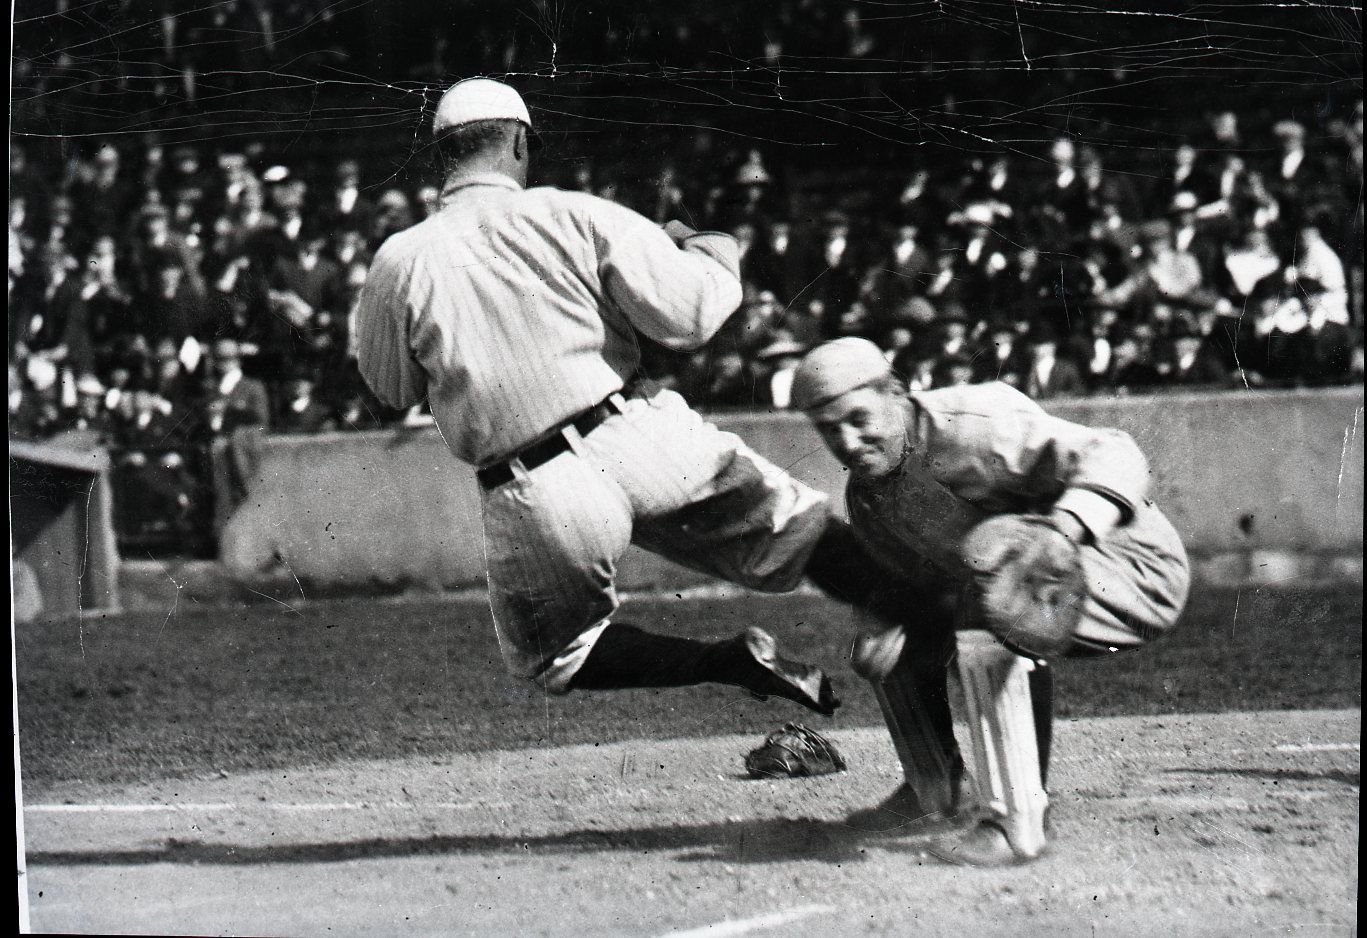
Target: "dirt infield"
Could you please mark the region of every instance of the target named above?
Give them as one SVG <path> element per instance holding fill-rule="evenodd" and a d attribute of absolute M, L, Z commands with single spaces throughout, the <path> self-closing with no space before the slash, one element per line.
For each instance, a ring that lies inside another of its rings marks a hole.
<path fill-rule="evenodd" d="M 1311 711 L 1065 721 L 1059 728 L 1052 850 L 1034 865 L 996 872 L 945 867 L 923 857 L 915 842 L 857 834 L 840 818 L 892 788 L 898 769 L 886 737 L 876 729 L 845 730 L 834 736 L 851 760 L 850 772 L 817 780 L 754 782 L 740 777 L 740 755 L 755 739 L 738 736 L 458 754 L 442 760 L 376 760 L 299 773 L 264 771 L 225 778 L 126 785 L 61 784 L 27 810 L 34 928 L 51 931 L 278 935 L 406 933 L 490 935 L 697 934 L 1162 935 L 1351 934 L 1355 918 L 1360 712 Z"/>
<path fill-rule="evenodd" d="M 631 621 L 687 634 L 723 634 L 755 621 L 771 625 L 793 651 L 831 668 L 846 705 L 827 728 L 852 759 L 850 773 L 801 783 L 741 780 L 740 755 L 777 724 L 804 714 L 785 702 L 758 703 L 730 689 L 582 694 L 552 700 L 502 676 L 482 601 L 312 603 L 247 609 L 168 608 L 165 612 L 19 628 L 16 642 L 33 927 L 78 933 L 579 935 L 901 934 L 934 935 L 1346 935 L 1354 927 L 1360 762 L 1361 596 L 1360 590 L 1203 590 L 1176 633 L 1141 652 L 1101 661 L 1061 662 L 1053 848 L 1033 866 L 994 873 L 945 867 L 926 859 L 919 844 L 858 835 L 841 818 L 892 790 L 898 769 L 874 702 L 843 661 L 850 637 L 846 612 L 818 597 L 657 598 L 630 604 Z"/>

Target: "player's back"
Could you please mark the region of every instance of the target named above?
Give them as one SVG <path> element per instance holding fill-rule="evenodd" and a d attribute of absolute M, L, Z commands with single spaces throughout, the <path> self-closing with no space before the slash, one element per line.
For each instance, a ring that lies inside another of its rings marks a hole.
<path fill-rule="evenodd" d="M 453 452 L 479 465 L 519 448 L 546 428 L 590 406 L 618 388 L 636 366 L 639 354 L 629 323 L 605 298 L 601 278 L 601 243 L 596 230 L 605 215 L 602 199 L 549 188 L 521 189 L 503 176 L 478 176 L 447 191 L 442 209 L 421 223 L 388 239 L 377 254 L 374 272 L 393 282 L 383 289 L 391 303 L 397 291 L 407 307 L 409 349 L 426 376 L 427 394 L 434 415 Z"/>

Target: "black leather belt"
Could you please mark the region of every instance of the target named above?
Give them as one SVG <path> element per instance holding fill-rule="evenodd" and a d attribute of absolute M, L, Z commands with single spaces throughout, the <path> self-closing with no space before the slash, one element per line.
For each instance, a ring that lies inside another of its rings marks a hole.
<path fill-rule="evenodd" d="M 557 426 L 548 436 L 523 448 L 505 460 L 477 470 L 477 477 L 483 489 L 490 490 L 513 480 L 515 475 L 511 465 L 512 461 L 520 461 L 526 470 L 534 469 L 570 449 L 570 443 L 565 431 L 572 426 L 581 437 L 587 436 L 611 415 L 624 412 L 624 400 L 621 394 L 614 393 L 598 403 Z"/>

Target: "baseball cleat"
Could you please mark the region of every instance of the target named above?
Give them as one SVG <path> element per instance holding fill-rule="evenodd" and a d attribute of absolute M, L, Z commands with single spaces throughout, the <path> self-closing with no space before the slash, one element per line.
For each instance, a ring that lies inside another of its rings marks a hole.
<path fill-rule="evenodd" d="M 878 805 L 856 811 L 846 817 L 845 822 L 850 827 L 863 832 L 915 838 L 926 837 L 945 837 L 963 823 L 961 813 L 926 809 L 910 785 L 904 782 L 894 792 Z"/>
<path fill-rule="evenodd" d="M 840 704 L 833 691 L 829 678 L 817 667 L 783 658 L 778 652 L 777 643 L 773 636 L 759 628 L 751 626 L 739 637 L 749 661 L 743 665 L 745 673 L 739 683 L 761 700 L 776 696 L 791 700 L 825 716 L 831 716 Z"/>
<path fill-rule="evenodd" d="M 958 837 L 946 838 L 929 847 L 928 852 L 939 859 L 952 864 L 977 867 L 998 867 L 1020 865 L 1034 861 L 1041 853 L 1025 854 L 1013 848 L 1003 827 L 993 820 L 983 819 Z"/>

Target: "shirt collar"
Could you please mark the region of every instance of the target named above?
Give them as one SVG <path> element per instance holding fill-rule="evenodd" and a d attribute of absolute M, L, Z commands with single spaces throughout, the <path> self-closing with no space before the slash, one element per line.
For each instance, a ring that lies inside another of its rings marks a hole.
<path fill-rule="evenodd" d="M 460 189 L 475 186 L 492 186 L 519 192 L 523 187 L 510 177 L 500 173 L 492 172 L 485 172 L 458 176 L 448 179 L 443 186 L 441 193 L 441 199 L 443 204 Z"/>

